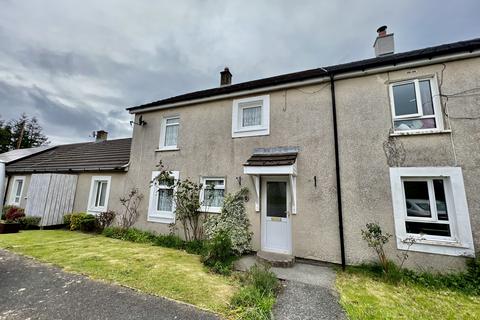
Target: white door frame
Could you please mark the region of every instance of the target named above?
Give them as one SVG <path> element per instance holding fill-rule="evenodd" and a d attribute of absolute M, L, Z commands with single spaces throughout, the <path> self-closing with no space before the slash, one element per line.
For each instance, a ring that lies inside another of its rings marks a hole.
<path fill-rule="evenodd" d="M 283 176 L 261 176 L 261 250 L 264 251 L 285 254 L 292 254 L 292 239 L 291 216 L 291 194 L 290 181 L 289 176 L 285 175 Z M 286 183 L 286 202 L 287 214 L 286 218 L 280 218 L 282 223 L 286 223 L 286 227 L 287 231 L 285 235 L 287 238 L 287 247 L 283 250 L 275 248 L 269 248 L 267 244 L 267 223 L 272 223 L 272 218 L 266 217 L 267 197 L 267 181 L 280 181 Z"/>

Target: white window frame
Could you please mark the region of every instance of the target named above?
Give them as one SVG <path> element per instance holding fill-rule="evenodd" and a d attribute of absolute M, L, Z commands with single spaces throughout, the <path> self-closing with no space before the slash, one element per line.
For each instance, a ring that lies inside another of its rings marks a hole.
<path fill-rule="evenodd" d="M 419 78 L 389 83 L 389 90 L 392 120 L 392 124 L 393 132 L 397 134 L 408 133 L 422 133 L 443 131 L 444 127 L 441 104 L 437 78 L 436 76 L 428 76 L 430 77 Z M 394 99 L 393 88 L 400 85 L 410 84 L 414 82 L 416 97 L 417 113 L 397 116 L 395 109 L 395 103 Z M 404 130 L 395 130 L 395 121 L 410 120 L 433 119 L 435 120 L 436 127 L 434 128 Z M 432 100 L 434 115 L 424 115 L 421 98 L 419 81 L 429 80 L 432 97 Z"/>
<path fill-rule="evenodd" d="M 165 185 L 160 185 L 155 179 L 160 173 L 160 171 L 152 171 L 152 182 L 150 188 L 150 193 L 148 214 L 147 221 L 168 224 L 175 223 L 175 202 L 173 201 L 171 211 L 161 211 L 157 210 L 158 194 L 158 189 L 173 189 L 174 195 L 176 191 L 176 188 L 170 188 Z M 178 181 L 179 177 L 179 171 L 172 171 L 171 176 L 174 180 L 174 182 Z"/>
<path fill-rule="evenodd" d="M 23 194 L 23 189 L 24 191 L 26 178 L 25 176 L 14 176 L 12 180 L 12 191 L 11 191 L 9 204 L 11 205 L 20 206 Z M 20 193 L 18 201 L 15 200 L 17 191 L 15 188 L 17 181 L 22 181 L 22 186 L 20 190 Z"/>
<path fill-rule="evenodd" d="M 202 212 L 219 213 L 221 212 L 222 207 L 217 207 L 209 206 L 205 205 L 205 199 L 204 199 L 206 187 L 207 187 L 207 183 L 205 183 L 209 180 L 222 180 L 223 182 L 223 186 L 215 186 L 214 189 L 220 190 L 224 190 L 224 195 L 225 197 L 226 183 L 226 178 L 224 177 L 213 177 L 210 176 L 206 177 L 201 177 L 202 188 L 200 192 L 201 210 Z"/>
<path fill-rule="evenodd" d="M 390 177 L 396 236 L 398 249 L 403 250 L 409 249 L 409 244 L 404 241 L 412 237 L 416 242 L 410 248 L 411 251 L 423 252 L 446 255 L 474 257 L 475 254 L 467 201 L 465 193 L 462 169 L 458 167 L 404 167 L 402 168 L 390 168 Z M 424 181 L 429 179 L 440 179 L 444 181 L 445 194 L 446 198 L 448 215 L 451 233 L 450 237 L 427 235 L 410 234 L 406 232 L 405 221 L 415 221 L 436 222 L 434 214 L 432 212 L 432 218 L 408 217 L 405 201 L 405 197 L 403 181 L 419 180 Z"/>
<path fill-rule="evenodd" d="M 91 184 L 88 201 L 87 212 L 93 214 L 97 214 L 102 212 L 106 212 L 108 209 L 108 203 L 110 191 L 111 183 L 111 176 L 93 176 L 91 179 Z M 102 181 L 106 181 L 107 185 L 105 197 L 105 202 L 104 206 L 95 206 L 95 200 L 97 188 L 96 189 L 96 184 Z"/>
<path fill-rule="evenodd" d="M 270 125 L 270 95 L 264 95 L 262 96 L 250 97 L 246 98 L 238 99 L 233 100 L 232 113 L 232 138 L 255 136 L 269 135 L 270 131 L 269 129 Z M 242 126 L 243 122 L 243 109 L 248 108 L 255 107 L 254 102 L 258 102 L 261 107 L 261 124 L 256 126 Z"/>
<path fill-rule="evenodd" d="M 178 138 L 180 134 L 180 118 L 181 117 L 179 115 L 164 117 L 161 123 L 161 125 L 160 142 L 158 151 L 164 151 L 179 150 L 178 145 Z M 177 140 L 177 144 L 172 146 L 165 146 L 166 132 L 167 127 L 169 126 L 173 126 L 176 125 L 178 126 Z M 167 124 L 167 120 L 171 120 L 174 119 L 178 119 L 177 123 L 173 124 Z"/>

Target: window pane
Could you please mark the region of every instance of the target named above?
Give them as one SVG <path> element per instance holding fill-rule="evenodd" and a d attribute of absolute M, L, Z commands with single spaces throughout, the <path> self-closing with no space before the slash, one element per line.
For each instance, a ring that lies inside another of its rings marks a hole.
<path fill-rule="evenodd" d="M 272 217 L 280 217 L 287 218 L 286 193 L 286 182 L 267 182 L 267 216 Z"/>
<path fill-rule="evenodd" d="M 393 94 L 394 98 L 395 114 L 398 116 L 413 114 L 418 114 L 417 105 L 415 90 L 415 86 L 413 82 L 408 84 L 397 85 L 393 86 Z"/>
<path fill-rule="evenodd" d="M 223 206 L 224 196 L 224 190 L 222 189 L 207 189 L 209 188 L 205 189 L 204 196 L 205 206 L 210 207 L 221 207 Z"/>
<path fill-rule="evenodd" d="M 407 233 L 420 234 L 440 236 L 445 236 L 450 237 L 451 235 L 450 228 L 449 224 L 427 223 L 406 221 L 406 229 Z"/>
<path fill-rule="evenodd" d="M 255 107 L 243 108 L 242 126 L 244 127 L 251 126 L 257 126 L 261 125 L 261 106 L 257 106 Z"/>
<path fill-rule="evenodd" d="M 21 193 L 23 184 L 23 180 L 16 180 L 16 189 L 15 193 L 16 197 L 21 197 Z"/>
<path fill-rule="evenodd" d="M 179 120 L 179 118 L 168 118 L 170 119 L 166 119 L 166 124 L 178 124 Z"/>
<path fill-rule="evenodd" d="M 435 195 L 438 218 L 440 220 L 448 221 L 448 215 L 446 201 L 444 185 L 444 181 L 440 179 L 434 179 L 433 182 Z"/>
<path fill-rule="evenodd" d="M 170 212 L 172 211 L 173 197 L 173 189 L 159 189 L 158 192 L 157 207 L 157 211 L 166 211 Z"/>
<path fill-rule="evenodd" d="M 409 130 L 429 129 L 436 128 L 435 118 L 428 118 L 426 119 L 404 120 L 399 120 L 394 122 L 395 128 L 396 131 Z"/>
<path fill-rule="evenodd" d="M 176 125 L 170 125 L 166 126 L 165 131 L 165 142 L 164 146 L 176 146 L 177 144 L 177 140 L 179 124 Z"/>
<path fill-rule="evenodd" d="M 212 188 L 217 186 L 219 187 L 223 187 L 224 183 L 224 180 L 206 180 L 205 184 L 207 188 L 208 187 Z"/>
<path fill-rule="evenodd" d="M 421 80 L 423 81 L 419 81 L 420 92 L 422 104 L 423 114 L 426 115 L 433 115 L 434 113 L 432 97 L 431 89 L 429 80 Z"/>
<path fill-rule="evenodd" d="M 100 192 L 99 201 L 97 206 L 101 207 L 105 206 L 106 193 L 107 185 L 107 181 L 106 183 L 105 181 L 100 183 Z"/>
<path fill-rule="evenodd" d="M 404 181 L 405 198 L 407 210 L 407 216 L 418 217 L 430 218 L 431 216 L 429 197 L 428 190 L 428 185 L 427 181 Z"/>

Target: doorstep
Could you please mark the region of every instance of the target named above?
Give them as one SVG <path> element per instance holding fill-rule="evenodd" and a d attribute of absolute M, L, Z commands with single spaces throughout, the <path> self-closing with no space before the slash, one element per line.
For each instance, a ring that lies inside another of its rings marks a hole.
<path fill-rule="evenodd" d="M 295 262 L 295 257 L 292 255 L 282 254 L 263 251 L 258 251 L 256 255 L 257 261 L 264 264 L 266 263 L 272 267 L 287 268 L 292 268 Z"/>
<path fill-rule="evenodd" d="M 299 282 L 330 289 L 334 289 L 335 277 L 336 276 L 335 271 L 331 266 L 310 264 L 304 263 L 297 261 L 291 268 L 272 267 L 271 271 L 276 274 L 277 278 L 283 280 L 287 280 Z M 247 271 L 249 268 L 258 263 L 256 255 L 249 255 L 242 257 L 236 261 L 234 266 L 237 271 Z"/>

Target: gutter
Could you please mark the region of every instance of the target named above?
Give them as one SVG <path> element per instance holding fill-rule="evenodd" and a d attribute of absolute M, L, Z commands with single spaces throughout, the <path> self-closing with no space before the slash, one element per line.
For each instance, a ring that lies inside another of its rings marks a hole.
<path fill-rule="evenodd" d="M 331 90 L 332 108 L 334 139 L 335 161 L 336 182 L 337 200 L 338 213 L 339 229 L 340 242 L 341 260 L 342 269 L 345 270 L 346 262 L 344 237 L 343 216 L 342 198 L 341 177 L 339 154 L 339 142 L 337 120 L 336 100 L 335 93 L 335 86 L 334 73 L 330 73 L 329 77 Z"/>
<path fill-rule="evenodd" d="M 2 160 L 0 160 L 0 204 L 3 208 L 4 201 L 5 203 L 6 193 L 6 179 L 5 166 L 5 162 Z"/>
<path fill-rule="evenodd" d="M 308 80 L 293 82 L 281 85 L 276 85 L 260 88 L 235 92 L 196 99 L 155 106 L 138 107 L 127 108 L 130 114 L 140 113 L 191 105 L 207 102 L 266 92 L 317 84 L 330 82 L 329 74 L 336 74 L 336 80 L 359 77 L 373 74 L 422 66 L 437 64 L 452 61 L 478 57 L 480 56 L 480 51 L 462 53 L 418 60 L 414 62 L 398 63 L 393 63 L 389 66 L 383 67 L 366 68 L 360 71 L 342 72 L 341 69 L 337 70 L 327 67 L 326 72 L 324 77 L 319 77 Z"/>

